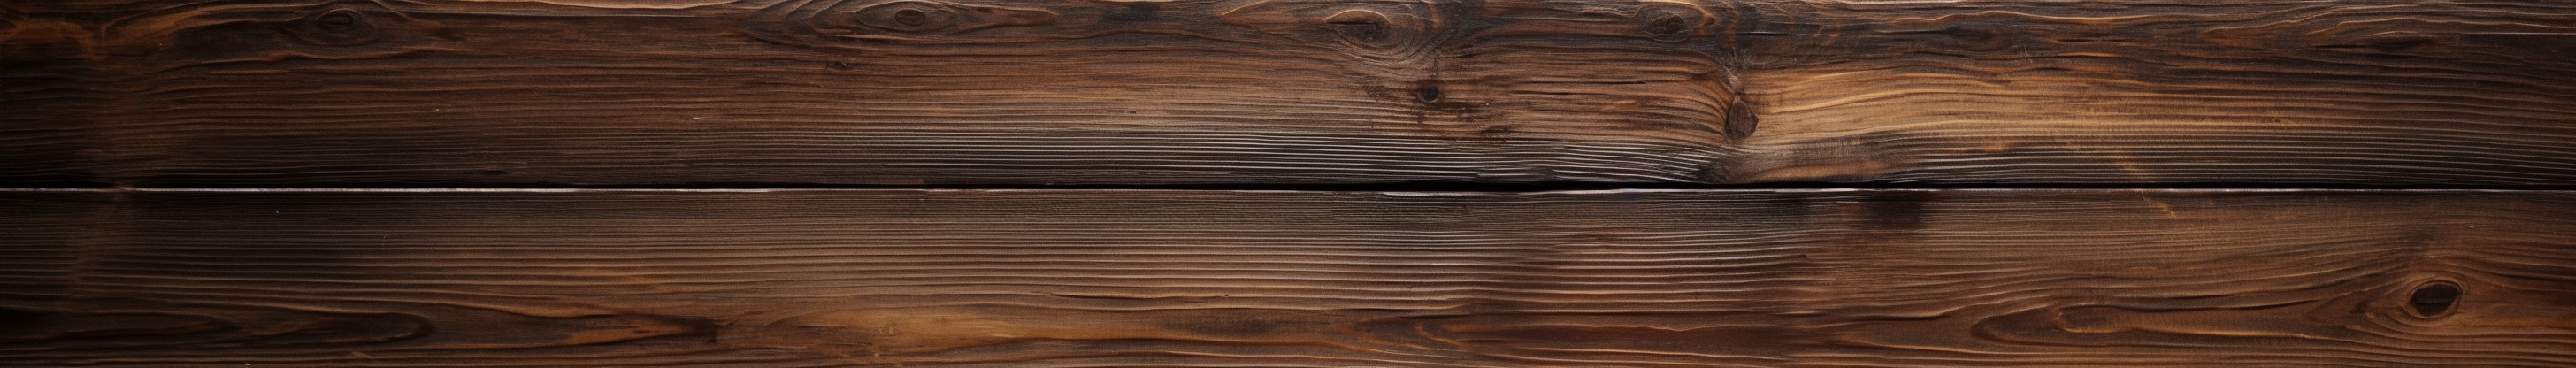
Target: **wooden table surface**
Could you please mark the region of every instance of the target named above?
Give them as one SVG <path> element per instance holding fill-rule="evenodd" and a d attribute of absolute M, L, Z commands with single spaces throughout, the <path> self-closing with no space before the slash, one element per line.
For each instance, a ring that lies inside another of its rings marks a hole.
<path fill-rule="evenodd" d="M 2576 366 L 2576 3 L 2556 0 L 253 0 L 0 0 L 0 366 L 686 366 L 1311 367 Z"/>

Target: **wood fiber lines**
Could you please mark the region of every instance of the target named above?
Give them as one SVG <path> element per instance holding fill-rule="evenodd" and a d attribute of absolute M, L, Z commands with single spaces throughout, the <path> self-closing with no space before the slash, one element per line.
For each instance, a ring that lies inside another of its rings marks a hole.
<path fill-rule="evenodd" d="M 836 366 L 1623 366 L 2566 366 L 2576 363 L 2576 235 L 2563 231 L 2576 199 L 2558 192 L 2472 191 L 1953 190 L 1635 191 L 1492 193 L 1138 191 L 823 190 L 750 192 L 12 192 L 0 196 L 14 219 L 43 218 L 79 227 L 77 234 L 0 233 L 10 264 L 47 266 L 0 280 L 12 326 L 0 331 L 0 364 L 19 366 L 145 365 Z"/>
<path fill-rule="evenodd" d="M 0 179 L 62 186 L 377 187 L 1172 184 L 1343 184 L 1409 182 L 1759 183 L 1816 181 L 1938 184 L 2287 183 L 2511 186 L 2576 184 L 2576 83 L 2576 6 L 2555 1 L 1695 1 L 562 1 L 25 2 L 0 5 L 0 151 Z"/>
<path fill-rule="evenodd" d="M 2064 367 L 2069 366 L 2576 367 L 2576 64 L 2576 2 L 2553 0 L 275 0 L 0 0 L 0 366 L 650 367 Z"/>

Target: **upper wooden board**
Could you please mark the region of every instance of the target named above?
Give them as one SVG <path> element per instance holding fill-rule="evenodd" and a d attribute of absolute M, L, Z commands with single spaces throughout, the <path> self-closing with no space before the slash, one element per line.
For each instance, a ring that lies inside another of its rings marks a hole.
<path fill-rule="evenodd" d="M 389 192 L 0 192 L 0 312 L 0 366 L 639 366 L 1460 367 L 1879 367 L 1996 366 L 2576 367 L 2576 231 L 2576 193 L 2498 191 L 2176 191 L 2172 190 L 1626 191 L 1493 194 L 1230 191 L 837 190 L 748 192 L 597 191 Z"/>
<path fill-rule="evenodd" d="M 2282 183 L 2576 185 L 2576 24 L 2576 4 L 2559 1 L 1726 1 L 1294 1 L 706 0 L 346 1 L 11 1 L 0 8 L 0 181 L 22 184 L 168 186 L 341 186 L 1111 184 L 1478 182 Z"/>

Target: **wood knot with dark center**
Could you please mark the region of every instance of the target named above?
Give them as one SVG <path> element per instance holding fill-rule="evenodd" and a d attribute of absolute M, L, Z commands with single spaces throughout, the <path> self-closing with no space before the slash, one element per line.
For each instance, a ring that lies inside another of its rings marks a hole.
<path fill-rule="evenodd" d="M 1676 34 L 1686 31 L 1688 26 L 1685 21 L 1680 16 L 1669 14 L 1659 14 L 1647 24 L 1646 29 L 1647 33 L 1660 35 L 1667 34 Z"/>
<path fill-rule="evenodd" d="M 1693 5 L 1674 3 L 1651 3 L 1641 7 L 1634 18 L 1639 22 L 1639 31 L 1648 37 L 1660 41 L 1680 41 L 1689 39 L 1701 34 L 1701 30 L 1713 22 L 1708 12 Z"/>
<path fill-rule="evenodd" d="M 899 25 L 916 27 L 928 24 L 930 21 L 930 15 L 926 12 L 916 9 L 902 9 L 894 13 L 893 20 Z"/>
<path fill-rule="evenodd" d="M 2444 316 L 2451 312 L 2464 292 L 2458 284 L 2450 281 L 2432 281 L 2417 286 L 2408 294 L 2405 307 L 2408 313 L 2417 317 L 2426 318 L 2435 318 Z"/>
<path fill-rule="evenodd" d="M 950 27 L 955 24 L 959 14 L 957 10 L 943 4 L 923 2 L 893 2 L 859 9 L 856 13 L 858 23 L 866 26 L 895 31 L 914 32 L 932 31 Z"/>
<path fill-rule="evenodd" d="M 1364 10 L 1352 10 L 1339 13 L 1324 20 L 1335 33 L 1350 43 L 1364 45 L 1376 45 L 1390 40 L 1392 31 L 1391 21 L 1385 14 Z"/>
<path fill-rule="evenodd" d="M 1395 65 L 1424 60 L 1446 45 L 1448 32 L 1454 31 L 1442 20 L 1450 16 L 1429 2 L 1377 2 L 1274 0 L 1256 2 L 1224 11 L 1218 15 L 1219 21 L 1228 26 L 1280 37 L 1292 44 L 1325 48 L 1374 64 Z"/>
<path fill-rule="evenodd" d="M 360 21 L 357 16 L 352 14 L 335 12 L 323 15 L 315 20 L 316 28 L 331 32 L 346 32 L 354 30 L 361 26 Z"/>
<path fill-rule="evenodd" d="M 379 36 L 380 30 L 365 13 L 357 10 L 342 8 L 316 13 L 297 20 L 286 26 L 289 32 L 299 39 L 312 44 L 331 46 L 346 46 L 362 44 L 374 41 Z"/>

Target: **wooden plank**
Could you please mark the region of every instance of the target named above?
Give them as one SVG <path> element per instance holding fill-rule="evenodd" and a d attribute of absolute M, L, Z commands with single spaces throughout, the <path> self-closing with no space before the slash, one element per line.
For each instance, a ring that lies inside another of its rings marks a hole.
<path fill-rule="evenodd" d="M 102 221 L 111 221 L 104 212 L 112 207 L 95 205 L 112 201 L 113 193 L 87 192 L 66 192 L 43 195 L 39 198 L 0 195 L 0 226 L 0 233 L 13 234 L 0 248 L 0 303 L 40 301 L 58 301 L 68 297 L 76 260 L 73 247 Z M 64 206 L 64 202 L 90 202 L 94 205 Z M 16 320 L 0 314 L 0 321 Z"/>
<path fill-rule="evenodd" d="M 208 186 L 336 186 L 1108 184 L 1499 182 L 2279 183 L 2576 185 L 2576 58 L 2576 6 L 2557 1 L 1820 1 L 1156 1 L 578 0 L 366 2 L 282 0 L 33 2 L 0 5 L 0 148 L 0 180 L 53 185 Z"/>
<path fill-rule="evenodd" d="M 2560 1 L 2013 1 L 1797 2 L 1762 3 L 1769 19 L 1743 35 L 1751 71 L 1742 74 L 1764 131 L 1746 145 L 1780 154 L 1728 163 L 1746 174 L 1733 181 L 1801 180 L 1962 183 L 2089 183 L 2256 182 L 2466 184 L 2566 184 L 2576 148 L 2576 86 L 2563 82 L 2576 79 L 2576 5 Z"/>
<path fill-rule="evenodd" d="M 0 225 L 54 224 L 86 229 L 73 238 L 0 232 L 0 249 L 66 249 L 75 259 L 65 298 L 0 300 L 12 324 L 0 338 L 0 365 L 658 366 L 1401 366 L 1405 367 L 1674 366 L 2576 366 L 2576 318 L 2576 192 L 2533 191 L 2033 190 L 1668 190 L 1508 193 L 1077 190 L 573 190 L 177 191 L 0 192 L 12 210 Z M 52 213 L 97 214 L 68 221 Z"/>

